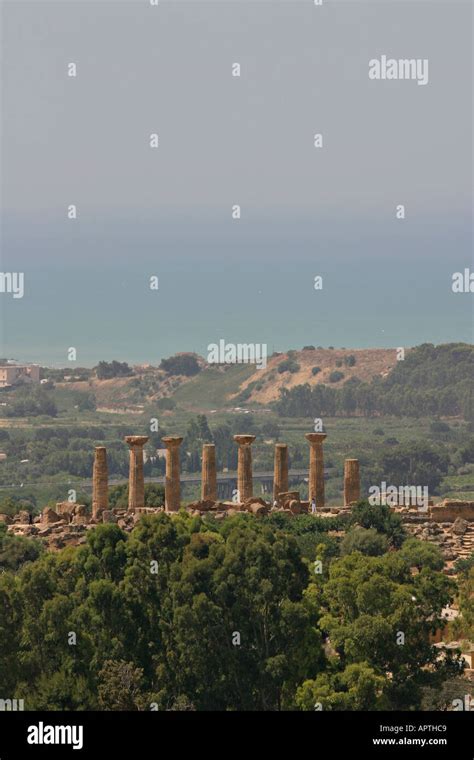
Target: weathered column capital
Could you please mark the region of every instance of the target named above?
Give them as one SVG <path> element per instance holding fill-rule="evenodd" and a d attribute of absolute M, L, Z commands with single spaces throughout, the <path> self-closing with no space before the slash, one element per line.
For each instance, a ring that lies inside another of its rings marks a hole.
<path fill-rule="evenodd" d="M 183 437 L 175 436 L 166 436 L 161 439 L 167 449 L 168 448 L 179 447 L 183 440 Z"/>
<path fill-rule="evenodd" d="M 148 441 L 150 437 L 146 436 L 131 435 L 123 438 L 130 447 L 134 447 L 136 446 L 141 447 L 145 445 Z"/>
<path fill-rule="evenodd" d="M 236 442 L 240 445 L 250 445 L 255 441 L 256 437 L 255 435 L 234 435 L 233 437 Z"/>
<path fill-rule="evenodd" d="M 309 434 L 305 434 L 305 437 L 308 441 L 311 446 L 322 444 L 327 435 L 326 433 L 307 433 Z"/>

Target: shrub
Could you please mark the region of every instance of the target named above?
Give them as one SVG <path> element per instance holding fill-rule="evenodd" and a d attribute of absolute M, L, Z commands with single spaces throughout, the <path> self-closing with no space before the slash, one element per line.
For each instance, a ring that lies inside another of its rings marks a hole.
<path fill-rule="evenodd" d="M 133 374 L 133 371 L 126 362 L 119 362 L 114 360 L 111 362 L 102 361 L 94 368 L 98 379 L 109 379 L 122 376 L 129 376 Z"/>
<path fill-rule="evenodd" d="M 351 530 L 346 534 L 341 543 L 341 555 L 346 555 L 355 551 L 359 551 L 366 556 L 382 556 L 388 549 L 388 541 L 385 535 L 377 532 L 376 528 L 369 528 L 367 529 L 358 527 Z"/>
<path fill-rule="evenodd" d="M 278 368 L 278 372 L 281 374 L 287 371 L 293 374 L 300 370 L 300 366 L 293 358 L 288 358 L 279 364 Z"/>
<path fill-rule="evenodd" d="M 169 397 L 165 397 L 156 401 L 156 407 L 161 410 L 171 410 L 175 408 L 176 406 L 176 401 L 173 399 Z"/>
<path fill-rule="evenodd" d="M 430 432 L 437 433 L 448 433 L 450 432 L 450 428 L 448 424 L 438 420 L 436 420 L 430 423 Z"/>
<path fill-rule="evenodd" d="M 179 355 L 170 357 L 161 361 L 160 368 L 170 375 L 175 375 L 194 376 L 200 372 L 200 366 L 195 356 L 188 354 Z"/>

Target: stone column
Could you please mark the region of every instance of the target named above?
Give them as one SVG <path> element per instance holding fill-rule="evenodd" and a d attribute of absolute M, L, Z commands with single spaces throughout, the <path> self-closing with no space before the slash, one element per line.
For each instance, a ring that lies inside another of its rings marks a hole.
<path fill-rule="evenodd" d="M 98 518 L 104 510 L 108 510 L 108 469 L 106 448 L 102 446 L 95 448 L 95 452 L 93 468 L 93 485 L 92 508 L 92 514 L 93 518 Z"/>
<path fill-rule="evenodd" d="M 274 475 L 273 498 L 274 501 L 278 501 L 281 493 L 288 492 L 288 446 L 285 444 L 275 444 L 274 465 Z"/>
<path fill-rule="evenodd" d="M 216 466 L 216 461 L 215 444 L 204 444 L 202 451 L 202 472 L 201 495 L 201 499 L 203 500 L 217 501 L 217 489 Z"/>
<path fill-rule="evenodd" d="M 250 498 L 253 494 L 252 471 L 252 462 L 251 445 L 257 436 L 249 435 L 235 435 L 234 439 L 239 446 L 238 453 L 238 485 L 239 499 L 241 503 Z"/>
<path fill-rule="evenodd" d="M 143 462 L 143 447 L 149 439 L 147 436 L 126 436 L 125 440 L 130 449 L 129 489 L 128 509 L 133 512 L 135 509 L 144 507 L 144 485 Z"/>
<path fill-rule="evenodd" d="M 344 465 L 344 505 L 347 506 L 353 502 L 357 502 L 360 498 L 360 488 L 359 461 L 356 459 L 346 459 Z"/>
<path fill-rule="evenodd" d="M 322 508 L 325 504 L 324 467 L 323 444 L 324 439 L 327 437 L 325 433 L 312 433 L 304 435 L 310 444 L 309 492 L 309 501 L 314 497 L 316 500 L 316 508 Z"/>
<path fill-rule="evenodd" d="M 181 497 L 180 492 L 180 460 L 179 447 L 183 440 L 183 437 L 170 436 L 162 438 L 162 442 L 165 444 L 167 450 L 166 455 L 165 499 L 165 509 L 169 512 L 175 512 L 179 510 Z"/>

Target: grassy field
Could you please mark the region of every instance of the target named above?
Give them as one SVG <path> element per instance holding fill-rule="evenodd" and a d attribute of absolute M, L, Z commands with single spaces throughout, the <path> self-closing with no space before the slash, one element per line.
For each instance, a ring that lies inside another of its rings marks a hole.
<path fill-rule="evenodd" d="M 173 396 L 178 405 L 186 408 L 204 412 L 214 409 L 221 409 L 226 406 L 236 406 L 235 402 L 229 401 L 228 396 L 235 393 L 241 384 L 252 375 L 254 368 L 249 365 L 232 365 L 223 370 L 216 367 L 210 367 L 202 371 L 189 383 L 182 385 Z"/>

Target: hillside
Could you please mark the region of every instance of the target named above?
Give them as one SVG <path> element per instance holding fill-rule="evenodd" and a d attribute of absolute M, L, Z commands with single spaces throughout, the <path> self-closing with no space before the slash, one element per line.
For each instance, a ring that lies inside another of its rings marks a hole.
<path fill-rule="evenodd" d="M 242 385 L 237 393 L 241 393 L 245 401 L 266 404 L 278 400 L 282 388 L 289 389 L 307 383 L 311 385 L 330 384 L 337 387 L 354 377 L 363 382 L 370 382 L 374 377 L 386 378 L 397 362 L 395 349 L 362 349 L 358 350 L 338 349 L 311 349 L 300 351 L 294 351 L 270 357 L 266 369 L 254 371 Z M 289 359 L 295 362 L 294 369 L 281 371 Z M 330 380 L 333 372 L 343 373 L 339 380 Z M 318 373 L 313 375 L 313 368 L 320 368 Z"/>
<path fill-rule="evenodd" d="M 328 384 L 338 387 L 351 378 L 369 383 L 374 377 L 385 378 L 396 364 L 396 349 L 365 349 L 357 350 L 335 349 L 308 349 L 272 355 L 268 360 L 266 368 L 256 369 L 254 365 L 208 365 L 202 357 L 197 357 L 201 372 L 192 376 L 168 374 L 161 369 L 149 366 L 135 367 L 133 376 L 100 380 L 94 377 L 86 381 L 71 381 L 55 383 L 58 394 L 77 393 L 93 393 L 98 410 L 120 412 L 126 411 L 140 413 L 145 405 L 170 397 L 183 408 L 200 410 L 211 409 L 221 409 L 243 403 L 268 404 L 279 399 L 281 388 L 290 388 L 307 383 L 311 385 Z M 329 379 L 334 372 L 343 373 L 340 379 Z M 317 374 L 313 374 L 314 368 L 319 368 Z"/>
<path fill-rule="evenodd" d="M 404 361 L 397 361 L 397 349 L 307 349 L 272 355 L 267 361 L 267 367 L 260 369 L 248 364 L 208 365 L 204 358 L 189 354 L 179 354 L 167 361 L 174 362 L 193 356 L 196 366 L 193 375 L 180 374 L 174 369 L 168 371 L 148 365 L 133 367 L 133 375 L 100 380 L 93 375 L 87 380 L 56 382 L 54 396 L 61 407 L 73 407 L 85 393 L 93 397 L 98 411 L 142 413 L 147 406 L 158 404 L 160 409 L 171 409 L 177 406 L 183 410 L 201 412 L 256 405 L 265 406 L 278 402 L 281 416 L 305 416 L 318 410 L 327 415 L 353 412 L 409 415 L 422 413 L 472 417 L 468 408 L 472 394 L 474 348 L 466 344 L 446 344 L 439 346 L 425 344 L 406 351 Z"/>
<path fill-rule="evenodd" d="M 472 420 L 474 415 L 473 397 L 474 379 L 474 346 L 459 343 L 439 345 L 424 344 L 410 350 L 403 361 L 398 361 L 392 371 L 385 377 L 375 377 L 367 384 L 355 378 L 349 379 L 339 388 L 329 384 L 317 386 L 306 384 L 282 388 L 281 398 L 275 408 L 282 417 L 297 417 L 309 415 L 343 416 L 360 415 L 366 416 L 433 417 L 462 417 L 466 420 Z"/>
<path fill-rule="evenodd" d="M 65 397 L 86 393 L 93 394 L 98 411 L 106 411 L 118 413 L 129 412 L 141 413 L 146 404 L 172 397 L 180 387 L 195 380 L 199 375 L 190 376 L 166 373 L 163 369 L 147 365 L 140 365 L 133 368 L 133 375 L 116 377 L 108 379 L 98 379 L 95 375 L 87 380 L 70 380 L 55 383 L 56 394 Z M 208 366 L 203 358 L 195 354 L 177 354 L 176 356 L 192 356 L 197 360 L 201 373 Z"/>

